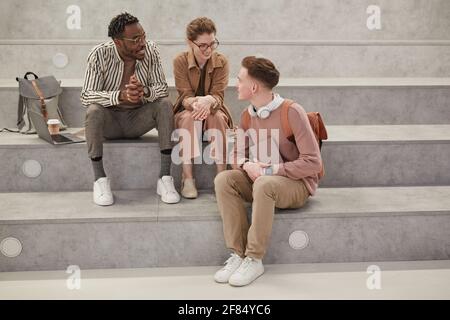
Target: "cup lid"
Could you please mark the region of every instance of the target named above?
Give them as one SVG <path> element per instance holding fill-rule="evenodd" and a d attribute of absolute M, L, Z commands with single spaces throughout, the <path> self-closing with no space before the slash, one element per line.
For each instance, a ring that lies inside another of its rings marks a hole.
<path fill-rule="evenodd" d="M 60 121 L 57 119 L 49 119 L 47 122 L 47 124 L 51 125 L 54 124 L 60 124 Z"/>

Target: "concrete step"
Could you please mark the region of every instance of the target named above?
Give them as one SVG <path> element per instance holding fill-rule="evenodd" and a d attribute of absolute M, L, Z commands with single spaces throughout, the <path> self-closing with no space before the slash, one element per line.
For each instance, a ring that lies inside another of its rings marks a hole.
<path fill-rule="evenodd" d="M 93 205 L 91 192 L 11 193 L 0 193 L 1 212 L 0 219 L 0 241 L 10 236 L 21 242 L 21 254 L 14 258 L 0 255 L 0 271 L 64 270 L 70 265 L 78 265 L 81 269 L 219 265 L 226 259 L 228 252 L 224 244 L 221 219 L 216 206 L 214 194 L 202 192 L 197 200 L 182 200 L 179 204 L 169 205 L 160 202 L 157 196 L 150 190 L 115 191 L 116 205 L 109 207 L 100 207 Z M 341 188 L 320 188 L 315 196 L 311 198 L 303 208 L 292 210 L 277 210 L 270 245 L 264 263 L 278 263 L 356 262 L 375 261 L 428 260 L 450 259 L 450 237 L 448 231 L 450 227 L 450 186 L 429 187 Z"/>
<path fill-rule="evenodd" d="M 327 173 L 320 184 L 325 187 L 380 186 L 450 185 L 450 161 L 450 134 L 450 125 L 390 125 L 388 126 L 328 126 L 329 139 L 322 147 L 322 155 Z"/>
<path fill-rule="evenodd" d="M 283 78 L 275 90 L 283 96 L 293 99 L 301 104 L 308 111 L 320 111 L 327 124 L 332 125 L 434 124 L 450 124 L 450 109 L 448 103 L 450 99 L 450 78 Z M 60 103 L 65 119 L 71 127 L 80 127 L 84 125 L 85 109 L 81 105 L 80 96 L 83 79 L 62 79 L 63 92 Z M 17 104 L 18 96 L 17 81 L 9 79 L 0 79 L 0 127 L 14 127 L 17 120 Z M 232 112 L 233 119 L 239 121 L 241 112 L 249 103 L 237 100 L 236 81 L 233 77 L 225 94 L 225 100 Z M 168 79 L 171 102 L 175 102 L 177 96 L 173 79 Z"/>
<path fill-rule="evenodd" d="M 243 58 L 250 55 L 261 55 L 273 61 L 284 77 L 447 77 L 450 73 L 450 44 L 449 40 L 423 39 L 415 41 L 363 39 L 354 41 L 321 39 L 305 40 L 284 40 L 264 38 L 260 41 L 249 39 L 228 41 L 219 37 L 221 44 L 218 50 L 228 58 L 231 78 L 236 77 Z M 0 70 L 0 78 L 14 78 L 31 70 L 38 74 L 52 74 L 59 78 L 80 78 L 84 76 L 87 56 L 94 46 L 108 39 L 85 41 L 63 37 L 55 40 L 49 39 L 41 41 L 21 39 L 0 42 L 1 56 L 7 61 Z M 155 41 L 159 46 L 162 65 L 167 77 L 173 77 L 173 60 L 177 54 L 187 50 L 187 46 L 183 40 L 184 34 L 176 40 L 167 40 Z M 53 65 L 53 59 L 58 53 L 67 56 L 67 65 L 62 68 Z"/>
<path fill-rule="evenodd" d="M 323 142 L 322 153 L 326 174 L 319 184 L 323 187 L 450 185 L 450 125 L 394 125 L 390 126 L 328 126 L 329 140 Z M 92 168 L 87 156 L 86 143 L 60 146 L 53 146 L 33 135 L 23 135 L 12 133 L 0 133 L 0 157 L 3 161 L 0 171 L 2 178 L 0 192 L 77 191 L 92 189 Z M 156 130 L 152 130 L 140 139 L 109 141 L 105 143 L 104 163 L 107 174 L 112 178 L 112 189 L 151 189 L 155 187 L 159 171 L 160 156 Z M 195 165 L 197 187 L 203 189 L 212 189 L 215 172 L 215 166 L 204 164 Z M 173 173 L 178 187 L 180 183 L 181 168 L 175 165 Z M 27 172 L 38 175 L 34 178 L 26 177 Z"/>

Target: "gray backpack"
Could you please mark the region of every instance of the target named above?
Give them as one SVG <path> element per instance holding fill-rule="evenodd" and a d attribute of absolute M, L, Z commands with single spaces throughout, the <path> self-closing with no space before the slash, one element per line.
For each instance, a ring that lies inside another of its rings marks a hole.
<path fill-rule="evenodd" d="M 55 78 L 54 76 L 48 76 L 39 78 L 37 75 L 31 72 L 27 72 L 23 78 L 15 78 L 19 83 L 19 91 L 18 112 L 17 129 L 2 129 L 11 132 L 19 132 L 25 134 L 32 134 L 36 132 L 29 116 L 28 112 L 32 111 L 43 114 L 45 119 L 59 119 L 61 124 L 60 130 L 65 130 L 67 126 L 63 118 L 58 105 L 59 97 L 62 92 L 62 89 L 59 82 Z M 35 79 L 31 80 L 27 79 L 29 75 L 33 75 Z"/>

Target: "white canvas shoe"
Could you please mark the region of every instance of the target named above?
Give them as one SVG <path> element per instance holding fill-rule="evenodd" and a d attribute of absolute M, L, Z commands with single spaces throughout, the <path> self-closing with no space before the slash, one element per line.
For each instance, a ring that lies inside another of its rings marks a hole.
<path fill-rule="evenodd" d="M 228 282 L 231 275 L 238 269 L 241 264 L 243 260 L 240 256 L 234 253 L 232 253 L 230 257 L 226 260 L 225 265 L 224 267 L 216 272 L 214 276 L 214 280 L 219 283 L 226 283 Z"/>
<path fill-rule="evenodd" d="M 94 203 L 101 206 L 105 206 L 112 205 L 114 202 L 113 194 L 112 194 L 110 186 L 110 179 L 106 177 L 101 177 L 103 178 L 100 178 L 94 182 L 93 191 L 93 197 Z"/>
<path fill-rule="evenodd" d="M 157 194 L 161 196 L 161 200 L 166 203 L 170 204 L 177 203 L 180 201 L 180 196 L 176 190 L 174 186 L 174 181 L 172 176 L 163 176 L 162 178 L 158 179 L 157 186 Z"/>
<path fill-rule="evenodd" d="M 262 262 L 262 260 L 249 257 L 246 257 L 243 261 L 239 267 L 231 276 L 229 280 L 229 284 L 233 286 L 243 286 L 247 285 L 251 283 L 264 273 L 264 268 Z"/>

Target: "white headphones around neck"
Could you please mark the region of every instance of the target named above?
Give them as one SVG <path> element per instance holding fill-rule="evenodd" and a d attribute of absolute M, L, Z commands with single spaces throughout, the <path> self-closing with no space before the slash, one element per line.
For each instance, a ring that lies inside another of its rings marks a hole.
<path fill-rule="evenodd" d="M 277 94 L 274 94 L 274 98 L 268 105 L 261 107 L 257 110 L 253 105 L 249 105 L 248 110 L 249 114 L 253 117 L 257 117 L 261 119 L 267 119 L 270 115 L 271 112 L 275 110 L 283 103 L 284 99 L 279 96 L 281 95 Z"/>

